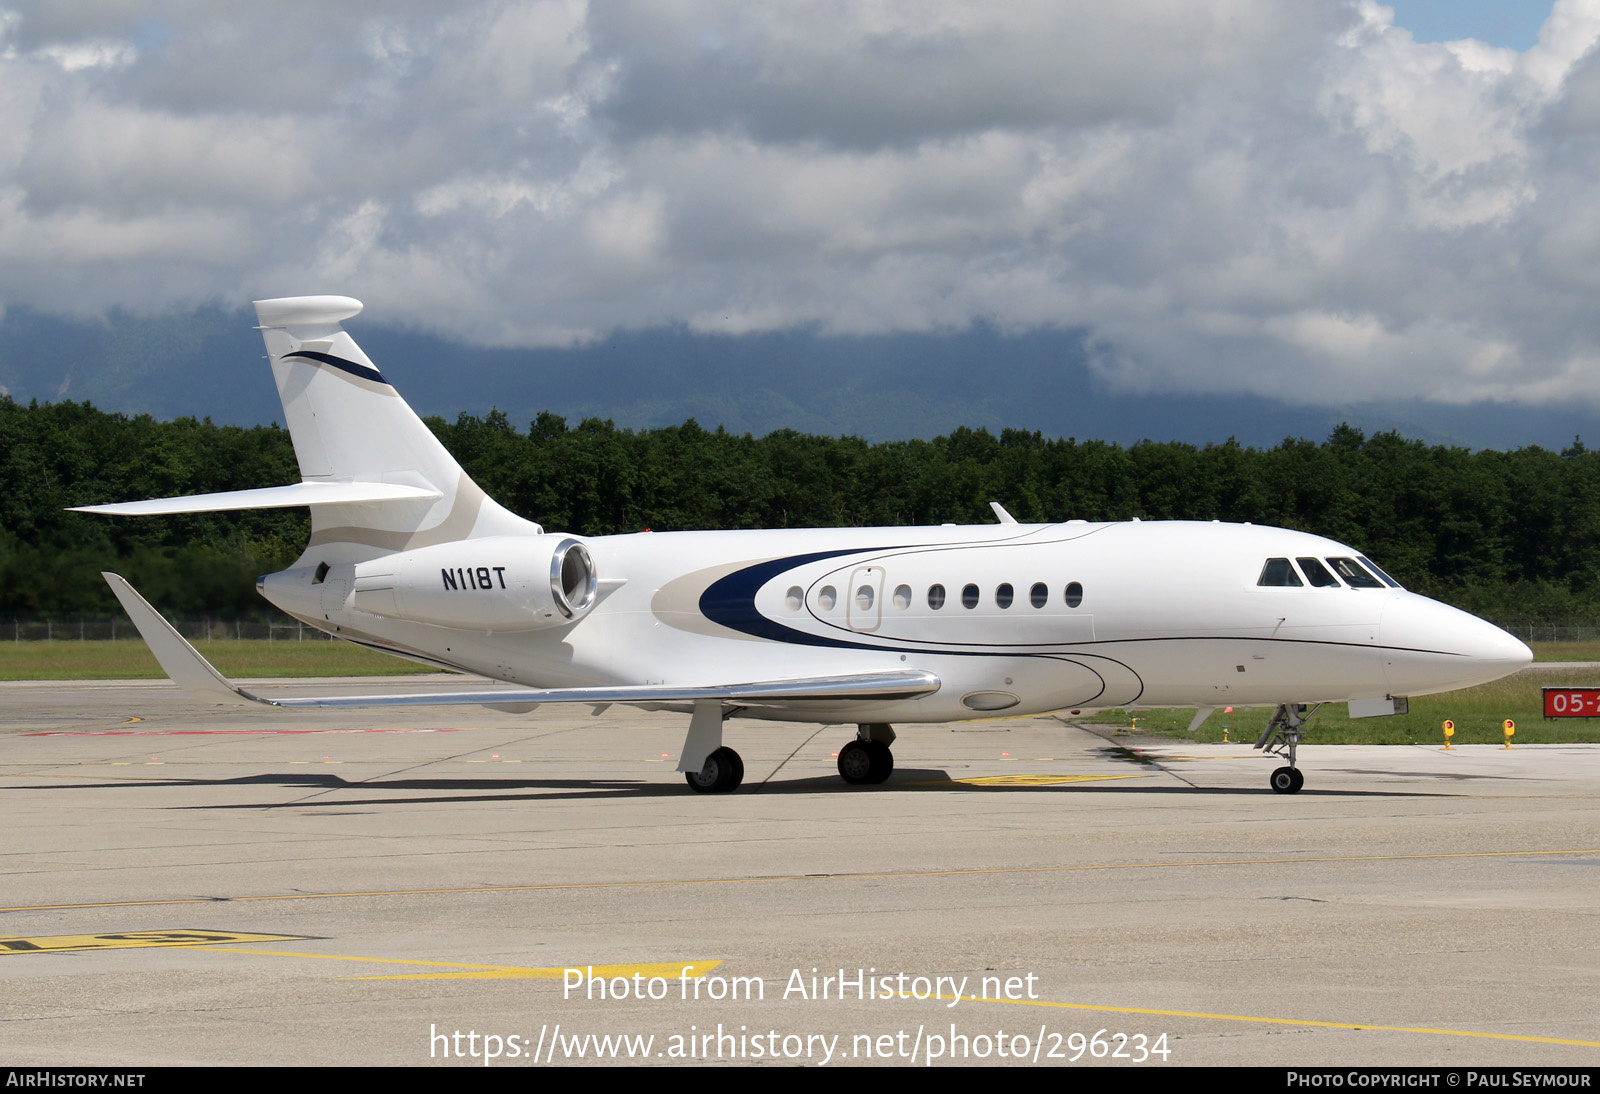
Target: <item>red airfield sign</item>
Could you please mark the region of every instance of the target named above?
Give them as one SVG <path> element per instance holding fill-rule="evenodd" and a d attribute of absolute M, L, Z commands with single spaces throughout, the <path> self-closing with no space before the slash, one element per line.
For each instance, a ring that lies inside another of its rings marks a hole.
<path fill-rule="evenodd" d="M 1600 687 L 1570 686 L 1566 687 L 1542 687 L 1544 718 L 1600 717 Z"/>

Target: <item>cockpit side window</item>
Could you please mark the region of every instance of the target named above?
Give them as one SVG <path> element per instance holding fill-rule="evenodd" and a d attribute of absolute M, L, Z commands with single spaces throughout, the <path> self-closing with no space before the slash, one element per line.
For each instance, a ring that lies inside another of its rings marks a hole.
<path fill-rule="evenodd" d="M 1339 587 L 1340 583 L 1317 558 L 1297 557 L 1297 561 L 1310 584 L 1314 587 Z"/>
<path fill-rule="evenodd" d="M 1341 557 L 1330 557 L 1326 561 L 1344 581 L 1353 588 L 1383 588 L 1382 584 L 1364 569 L 1353 559 Z"/>
<path fill-rule="evenodd" d="M 1266 561 L 1258 582 L 1258 586 L 1275 587 L 1299 587 L 1304 584 L 1287 558 L 1271 558 Z"/>
<path fill-rule="evenodd" d="M 1394 579 L 1370 560 L 1364 556 L 1359 556 L 1360 563 L 1373 573 L 1377 575 L 1384 583 L 1393 588 L 1403 588 Z"/>

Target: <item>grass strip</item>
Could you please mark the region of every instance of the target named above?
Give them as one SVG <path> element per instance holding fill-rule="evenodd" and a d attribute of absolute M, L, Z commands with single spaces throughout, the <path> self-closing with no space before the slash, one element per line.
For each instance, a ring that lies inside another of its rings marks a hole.
<path fill-rule="evenodd" d="M 196 649 L 225 675 L 239 678 L 390 675 L 435 672 L 439 669 L 376 652 L 347 642 L 326 640 L 282 641 L 218 639 L 193 643 Z M 0 680 L 164 679 L 165 675 L 144 643 L 138 640 L 47 641 L 0 642 Z"/>

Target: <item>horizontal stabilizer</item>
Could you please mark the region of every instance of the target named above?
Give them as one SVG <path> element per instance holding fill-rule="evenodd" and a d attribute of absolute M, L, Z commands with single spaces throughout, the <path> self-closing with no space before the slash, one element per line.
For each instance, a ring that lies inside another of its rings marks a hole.
<path fill-rule="evenodd" d="M 324 482 L 306 481 L 298 484 L 275 487 L 90 506 L 75 507 L 70 511 L 119 516 L 149 516 L 188 513 L 395 501 L 432 501 L 442 496 L 438 491 L 394 484 L 363 482 Z"/>
<path fill-rule="evenodd" d="M 909 670 L 726 684 L 690 685 L 661 684 L 545 689 L 510 687 L 490 690 L 266 699 L 239 687 L 220 674 L 185 639 L 118 574 L 103 574 L 163 669 L 175 683 L 192 694 L 221 703 L 251 702 L 280 707 L 333 707 L 574 703 L 650 704 L 715 700 L 757 705 L 834 700 L 901 700 L 931 694 L 940 688 L 940 678 L 929 672 Z"/>

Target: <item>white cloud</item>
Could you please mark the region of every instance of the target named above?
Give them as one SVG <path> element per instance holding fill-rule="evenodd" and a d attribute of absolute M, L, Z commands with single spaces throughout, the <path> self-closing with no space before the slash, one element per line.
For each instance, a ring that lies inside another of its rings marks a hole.
<path fill-rule="evenodd" d="M 312 291 L 363 296 L 369 314 L 491 344 L 554 344 L 657 323 L 736 333 L 794 326 L 848 333 L 955 330 L 979 320 L 1006 330 L 1081 329 L 1106 380 L 1131 388 L 1253 392 L 1314 403 L 1387 398 L 1600 400 L 1600 325 L 1592 303 L 1600 283 L 1600 0 L 1558 0 L 1537 45 L 1522 54 L 1476 42 L 1418 43 L 1371 0 L 1074 0 L 739 3 L 469 0 L 460 4 L 211 0 L 0 2 L 0 301 L 80 314 Z"/>

